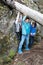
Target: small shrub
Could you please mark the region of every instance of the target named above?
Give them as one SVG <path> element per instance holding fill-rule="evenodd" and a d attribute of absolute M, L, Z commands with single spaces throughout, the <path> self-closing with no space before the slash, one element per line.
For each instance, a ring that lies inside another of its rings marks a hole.
<path fill-rule="evenodd" d="M 14 56 L 16 55 L 16 52 L 13 50 L 10 50 L 9 55 L 9 56 L 11 59 L 15 57 Z"/>
<path fill-rule="evenodd" d="M 6 56 L 4 57 L 3 58 L 3 62 L 6 63 L 11 62 L 11 58 L 7 56 Z"/>

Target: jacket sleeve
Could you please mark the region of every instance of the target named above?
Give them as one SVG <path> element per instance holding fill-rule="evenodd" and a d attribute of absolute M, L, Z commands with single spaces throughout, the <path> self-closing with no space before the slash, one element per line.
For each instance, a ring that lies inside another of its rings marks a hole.
<path fill-rule="evenodd" d="M 19 13 L 18 11 L 16 19 L 15 24 L 18 24 L 18 20 L 20 15 L 20 11 Z"/>
<path fill-rule="evenodd" d="M 23 18 L 23 21 L 25 21 L 26 17 L 25 15 Z"/>
<path fill-rule="evenodd" d="M 32 27 L 31 23 L 30 26 L 30 32 L 31 34 Z"/>

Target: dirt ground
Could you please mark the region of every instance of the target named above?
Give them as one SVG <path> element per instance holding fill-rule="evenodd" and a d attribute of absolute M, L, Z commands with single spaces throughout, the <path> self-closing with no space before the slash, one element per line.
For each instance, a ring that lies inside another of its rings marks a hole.
<path fill-rule="evenodd" d="M 24 51 L 23 54 L 19 55 L 21 54 L 17 54 L 14 60 L 14 61 L 13 65 L 43 65 L 43 39 L 40 44 L 36 45 L 29 51 Z"/>

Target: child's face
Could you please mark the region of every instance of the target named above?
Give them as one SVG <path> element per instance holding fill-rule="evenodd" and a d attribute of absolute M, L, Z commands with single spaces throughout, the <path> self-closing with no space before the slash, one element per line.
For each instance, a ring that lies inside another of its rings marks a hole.
<path fill-rule="evenodd" d="M 31 25 L 34 27 L 34 24 Z"/>
<path fill-rule="evenodd" d="M 27 22 L 29 22 L 29 19 L 24 20 Z"/>

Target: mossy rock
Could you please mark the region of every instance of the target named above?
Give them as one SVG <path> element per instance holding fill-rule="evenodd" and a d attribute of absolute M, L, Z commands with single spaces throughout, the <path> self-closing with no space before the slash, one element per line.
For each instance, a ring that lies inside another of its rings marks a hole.
<path fill-rule="evenodd" d="M 8 36 L 6 36 L 2 39 L 0 39 L 0 47 L 1 51 L 0 52 L 2 53 L 6 52 L 8 48 L 10 45 L 10 41 Z"/>
<path fill-rule="evenodd" d="M 16 51 L 17 51 L 19 43 L 19 39 L 18 41 L 16 34 L 14 37 L 14 47 Z"/>
<path fill-rule="evenodd" d="M 6 63 L 11 62 L 12 59 L 10 57 L 6 56 L 3 57 L 3 62 Z"/>
<path fill-rule="evenodd" d="M 16 52 L 15 51 L 11 49 L 9 52 L 9 56 L 11 59 L 15 57 L 14 56 L 16 55 Z"/>
<path fill-rule="evenodd" d="M 3 60 L 0 56 L 0 64 L 2 65 L 3 61 Z"/>

